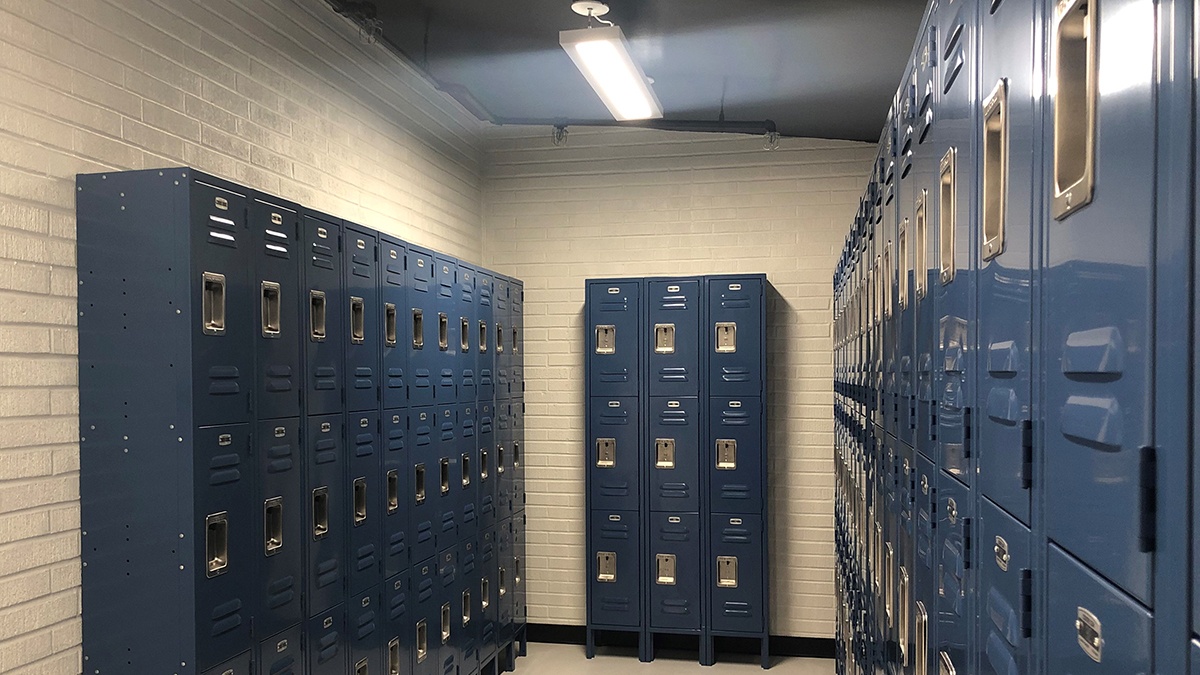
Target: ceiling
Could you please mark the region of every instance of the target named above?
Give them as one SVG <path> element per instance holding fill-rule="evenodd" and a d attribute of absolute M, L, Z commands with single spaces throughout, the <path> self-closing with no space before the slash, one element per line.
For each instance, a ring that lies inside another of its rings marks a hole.
<path fill-rule="evenodd" d="M 666 127 L 729 130 L 763 129 L 770 119 L 782 135 L 876 141 L 909 54 L 927 0 L 608 0 L 612 11 L 605 17 L 621 26 L 663 105 Z M 484 2 L 480 0 L 377 0 L 370 2 L 341 2 L 373 8 L 381 26 L 383 39 L 422 69 L 440 86 L 480 117 L 500 124 L 564 124 L 613 123 L 611 116 L 558 43 L 558 31 L 585 27 L 588 21 L 572 12 L 569 0 L 521 0 L 517 2 Z"/>

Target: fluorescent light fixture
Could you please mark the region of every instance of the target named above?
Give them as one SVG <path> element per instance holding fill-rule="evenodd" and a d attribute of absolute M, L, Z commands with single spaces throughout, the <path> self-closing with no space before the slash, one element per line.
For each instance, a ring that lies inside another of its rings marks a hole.
<path fill-rule="evenodd" d="M 644 73 L 631 56 L 628 44 L 620 28 L 612 26 L 564 31 L 560 31 L 560 43 L 616 120 L 623 121 L 661 118 L 663 114 L 661 105 L 650 86 Z"/>

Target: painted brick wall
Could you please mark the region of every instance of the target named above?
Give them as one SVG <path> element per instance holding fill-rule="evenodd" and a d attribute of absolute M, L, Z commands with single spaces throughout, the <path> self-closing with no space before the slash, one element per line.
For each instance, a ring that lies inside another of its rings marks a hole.
<path fill-rule="evenodd" d="M 321 0 L 0 0 L 0 672 L 22 675 L 80 673 L 78 447 L 76 370 L 74 173 L 187 164 L 472 260 L 481 258 L 481 125 L 383 48 L 360 43 L 356 29 L 332 14 Z"/>
<path fill-rule="evenodd" d="M 833 502 L 830 275 L 876 151 L 870 144 L 785 139 L 775 152 L 764 151 L 762 138 L 643 131 L 571 128 L 565 147 L 554 147 L 548 129 L 498 129 L 489 134 L 484 193 L 485 264 L 525 280 L 529 600 L 530 621 L 579 625 L 585 621 L 584 505 L 583 326 L 584 280 L 589 277 L 744 272 L 766 272 L 776 291 L 769 299 L 769 427 L 772 590 L 772 632 L 779 635 L 831 637 L 834 625 L 832 510 Z"/>

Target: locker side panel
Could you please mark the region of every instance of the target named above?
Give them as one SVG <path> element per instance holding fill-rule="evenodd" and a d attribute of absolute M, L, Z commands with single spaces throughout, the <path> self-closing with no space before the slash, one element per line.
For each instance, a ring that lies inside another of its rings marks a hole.
<path fill-rule="evenodd" d="M 709 581 L 711 629 L 716 632 L 757 634 L 764 632 L 767 607 L 763 603 L 764 591 L 765 552 L 761 516 L 718 514 L 711 515 L 710 553 L 709 558 L 713 577 Z"/>
<path fill-rule="evenodd" d="M 591 526 L 587 564 L 588 574 L 588 625 L 630 628 L 641 627 L 641 607 L 638 515 L 636 511 L 615 511 L 593 510 L 590 515 Z"/>
<path fill-rule="evenodd" d="M 644 328 L 650 376 L 649 396 L 698 396 L 700 389 L 700 356 L 703 334 L 700 330 L 700 279 L 682 279 L 680 280 L 650 281 L 647 288 L 650 311 L 649 325 Z"/>
<path fill-rule="evenodd" d="M 656 397 L 650 399 L 650 418 L 646 465 L 650 475 L 650 511 L 670 511 L 678 513 L 699 513 L 700 449 L 700 418 L 699 401 L 696 397 L 686 398 Z"/>
<path fill-rule="evenodd" d="M 635 511 L 638 507 L 639 501 L 640 434 L 638 398 L 611 399 L 594 397 L 590 400 L 589 427 L 591 431 L 587 449 L 587 466 L 591 509 Z"/>
<path fill-rule="evenodd" d="M 700 516 L 695 513 L 654 513 L 648 520 L 652 529 L 651 548 L 646 557 L 647 585 L 650 597 L 650 629 L 700 630 L 702 625 L 701 587 L 695 582 L 702 577 L 701 565 Z"/>
<path fill-rule="evenodd" d="M 256 342 L 256 414 L 259 419 L 297 417 L 302 414 L 301 391 L 304 382 L 301 363 L 302 328 L 300 270 L 303 255 L 300 240 L 299 214 L 295 208 L 279 204 L 268 195 L 256 194 L 250 205 L 249 219 L 252 234 L 255 278 L 250 290 L 258 295 Z"/>
<path fill-rule="evenodd" d="M 299 419 L 260 421 L 257 426 L 256 451 L 258 471 L 256 508 L 262 509 L 262 515 L 255 519 L 257 534 L 253 540 L 258 547 L 259 562 L 255 587 L 255 631 L 257 635 L 273 635 L 301 622 L 304 617 L 302 607 L 306 511 L 308 500 L 305 494 L 304 465 Z"/>
<path fill-rule="evenodd" d="M 380 507 L 384 502 L 384 483 L 379 479 L 382 475 L 382 462 L 380 438 L 380 418 L 378 412 L 348 413 L 346 428 L 346 447 L 348 451 L 348 470 L 345 480 L 350 503 L 344 514 L 344 527 L 348 533 L 348 590 L 353 595 L 357 595 L 380 583 L 383 553 L 380 548 L 380 537 L 383 511 Z M 347 608 L 351 613 L 358 610 Z"/>
<path fill-rule="evenodd" d="M 428 406 L 434 403 L 438 372 L 438 357 L 439 353 L 438 328 L 437 292 L 433 252 L 409 244 L 406 255 L 406 273 L 408 308 L 405 319 L 408 330 L 405 338 L 409 351 L 408 397 L 410 406 Z"/>
<path fill-rule="evenodd" d="M 343 410 L 345 308 L 343 299 L 340 222 L 305 213 L 302 220 L 302 234 L 305 253 L 303 271 L 304 292 L 300 303 L 307 309 L 302 313 L 304 324 L 306 387 L 306 410 L 309 415 L 328 414 Z"/>
<path fill-rule="evenodd" d="M 344 328 L 346 389 L 345 398 L 346 411 L 353 412 L 378 409 L 381 398 L 381 346 L 380 339 L 378 236 L 374 231 L 347 223 L 344 227 L 343 266 L 345 294 L 341 301 L 344 305 L 347 319 Z"/>
<path fill-rule="evenodd" d="M 639 281 L 626 280 L 613 282 L 589 281 L 587 288 L 587 358 L 589 396 L 619 397 L 636 396 L 639 392 L 639 336 L 641 321 L 641 286 Z"/>
<path fill-rule="evenodd" d="M 403 408 L 408 405 L 408 358 L 411 351 L 412 333 L 412 313 L 408 301 L 405 266 L 407 254 L 406 246 L 400 241 L 381 235 L 380 240 L 380 316 L 382 355 L 381 373 L 383 409 Z"/>
<path fill-rule="evenodd" d="M 731 396 L 761 396 L 763 392 L 763 364 L 765 344 L 764 326 L 765 318 L 764 280 L 760 277 L 717 277 L 707 279 L 708 334 L 705 339 L 708 345 L 708 383 L 710 393 Z"/>
<path fill-rule="evenodd" d="M 305 442 L 307 461 L 306 473 L 307 487 L 305 498 L 308 591 L 307 598 L 307 613 L 313 617 L 344 601 L 346 568 L 345 559 L 347 497 L 344 491 L 344 473 L 346 469 L 346 450 L 344 446 L 344 422 L 340 415 L 308 417 Z"/>
<path fill-rule="evenodd" d="M 710 397 L 709 402 L 709 446 L 708 450 L 710 486 L 709 509 L 715 513 L 761 513 L 765 486 L 761 485 L 765 448 L 762 420 L 762 400 L 756 397 L 734 398 Z"/>

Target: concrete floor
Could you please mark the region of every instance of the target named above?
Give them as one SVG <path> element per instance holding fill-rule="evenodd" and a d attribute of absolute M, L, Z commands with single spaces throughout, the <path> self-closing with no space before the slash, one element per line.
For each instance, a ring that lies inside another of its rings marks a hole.
<path fill-rule="evenodd" d="M 555 644 L 529 643 L 527 656 L 517 660 L 515 675 L 612 675 L 624 668 L 648 675 L 722 675 L 738 673 L 749 675 L 756 673 L 774 675 L 833 675 L 835 669 L 833 660 L 775 657 L 769 672 L 759 668 L 757 656 L 747 655 L 717 656 L 721 660 L 712 668 L 704 668 L 696 662 L 695 655 L 659 650 L 653 663 L 638 662 L 636 649 L 599 648 L 596 658 L 587 660 L 583 646 Z"/>

